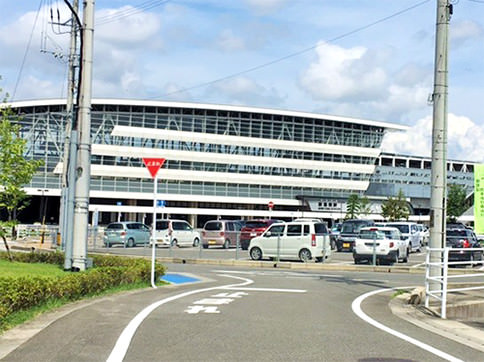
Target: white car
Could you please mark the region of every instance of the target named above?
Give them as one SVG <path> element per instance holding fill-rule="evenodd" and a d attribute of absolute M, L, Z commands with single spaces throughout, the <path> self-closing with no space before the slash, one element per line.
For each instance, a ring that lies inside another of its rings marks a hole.
<path fill-rule="evenodd" d="M 200 233 L 192 228 L 192 227 L 186 220 L 163 219 L 161 220 L 157 220 L 156 225 L 156 236 L 157 243 L 164 245 L 179 246 L 198 246 L 200 243 Z"/>
<path fill-rule="evenodd" d="M 395 227 L 399 229 L 403 237 L 408 240 L 409 247 L 411 252 L 415 251 L 420 252 L 423 246 L 418 227 L 417 223 L 413 222 L 408 222 L 402 221 L 400 222 L 392 222 L 386 223 L 386 226 L 391 227 Z"/>
<path fill-rule="evenodd" d="M 297 221 L 299 222 L 277 223 L 273 224 L 259 236 L 252 239 L 248 248 L 250 257 L 254 260 L 260 260 L 264 258 L 277 259 L 298 259 L 305 262 L 312 260 L 321 262 L 328 258 L 331 254 L 331 248 L 329 234 L 326 224 L 321 222 L 305 221 Z"/>
<path fill-rule="evenodd" d="M 402 238 L 399 229 L 392 227 L 377 227 L 376 226 L 363 228 L 361 229 L 358 236 L 355 241 L 353 252 L 354 263 L 357 264 L 366 259 L 370 263 L 372 263 L 374 254 L 377 263 L 380 264 L 384 262 L 391 264 L 396 263 L 401 260 L 403 262 L 407 262 L 410 250 L 408 240 L 404 238 Z"/>

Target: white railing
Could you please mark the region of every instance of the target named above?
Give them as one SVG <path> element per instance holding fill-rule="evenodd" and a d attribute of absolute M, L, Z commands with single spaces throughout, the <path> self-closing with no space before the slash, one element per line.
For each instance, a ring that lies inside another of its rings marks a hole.
<path fill-rule="evenodd" d="M 454 251 L 463 251 L 463 248 L 428 248 L 426 258 L 426 266 L 425 287 L 426 291 L 425 302 L 425 307 L 429 308 L 431 297 L 441 302 L 441 311 L 440 315 L 442 319 L 446 319 L 447 315 L 447 308 L 448 294 L 451 293 L 484 289 L 484 271 L 474 273 L 465 267 L 469 265 L 473 267 L 480 265 L 484 267 L 484 260 L 454 261 L 449 261 L 449 252 Z M 473 282 L 471 286 L 449 288 L 449 282 L 457 280 L 464 281 L 464 278 L 468 280 L 477 280 L 477 282 Z M 482 251 L 482 248 L 465 248 L 465 253 L 471 253 L 475 251 Z M 449 275 L 449 266 L 465 266 L 464 269 L 454 269 Z M 431 262 L 430 259 L 436 259 L 441 261 Z"/>

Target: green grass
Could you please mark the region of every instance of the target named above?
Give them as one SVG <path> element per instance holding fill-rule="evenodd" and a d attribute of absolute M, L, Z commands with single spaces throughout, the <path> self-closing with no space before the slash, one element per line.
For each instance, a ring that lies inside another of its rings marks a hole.
<path fill-rule="evenodd" d="M 31 263 L 11 262 L 7 260 L 0 259 L 0 277 L 14 277 L 34 275 L 39 276 L 60 276 L 66 274 L 61 267 L 57 265 L 41 263 Z"/>
<path fill-rule="evenodd" d="M 11 314 L 6 317 L 3 322 L 3 328 L 0 326 L 0 335 L 7 330 L 33 319 L 38 316 L 67 304 L 75 302 L 68 300 L 56 299 L 54 300 L 50 300 L 45 303 L 26 310 L 19 311 Z M 116 293 L 139 289 L 151 287 L 150 282 L 141 282 L 137 283 L 115 287 L 96 294 L 87 295 L 79 300 L 84 300 L 102 296 L 111 295 Z M 161 283 L 157 283 L 157 285 L 167 284 L 162 282 Z"/>
<path fill-rule="evenodd" d="M 39 263 L 31 263 L 11 262 L 7 260 L 0 259 L 0 278 L 5 277 L 17 277 L 31 275 L 53 277 L 65 275 L 66 273 L 61 266 L 51 264 Z M 53 299 L 45 303 L 26 310 L 18 311 L 7 316 L 3 321 L 3 326 L 0 325 L 0 334 L 14 327 L 32 319 L 39 315 L 55 309 L 66 304 L 72 303 L 74 301 Z M 109 295 L 121 292 L 151 287 L 150 281 L 136 283 L 114 287 L 99 293 L 87 295 L 80 300 L 90 299 L 101 296 Z M 156 284 L 160 286 L 167 284 L 159 280 Z"/>

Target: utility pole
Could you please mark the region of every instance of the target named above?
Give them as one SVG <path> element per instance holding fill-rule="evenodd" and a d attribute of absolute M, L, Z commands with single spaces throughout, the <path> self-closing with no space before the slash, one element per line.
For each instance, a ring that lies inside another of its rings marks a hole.
<path fill-rule="evenodd" d="M 81 61 L 80 59 L 81 75 L 79 81 L 78 128 L 79 140 L 78 144 L 76 173 L 77 177 L 76 182 L 74 202 L 73 257 L 72 269 L 82 271 L 86 269 L 87 265 L 88 218 L 89 214 L 90 173 L 91 157 L 91 105 L 92 83 L 93 44 L 94 22 L 94 0 L 84 0 L 83 21 L 83 25 L 81 37 Z"/>
<path fill-rule="evenodd" d="M 75 146 L 74 151 L 77 147 L 75 142 L 76 134 L 74 128 L 74 100 L 77 95 L 76 70 L 78 66 L 77 47 L 77 34 L 81 26 L 78 22 L 77 13 L 78 15 L 79 4 L 78 0 L 74 0 L 72 7 L 71 29 L 70 36 L 70 51 L 68 69 L 68 90 L 66 106 L 66 119 L 64 148 L 62 182 L 60 213 L 60 223 L 61 243 L 65 253 L 64 270 L 71 270 L 72 264 L 73 213 L 74 209 L 73 198 L 75 182 L 75 165 L 77 156 L 75 152 L 71 152 L 71 141 Z M 70 171 L 69 166 L 72 166 Z"/>
<path fill-rule="evenodd" d="M 433 107 L 432 157 L 431 180 L 431 190 L 430 231 L 430 248 L 445 248 L 446 208 L 447 156 L 447 107 L 448 85 L 448 37 L 449 23 L 453 8 L 448 0 L 437 0 L 436 46 L 435 51 L 434 78 L 434 91 L 432 95 Z M 441 271 L 436 268 L 430 268 L 430 276 L 435 277 L 440 276 Z M 433 253 L 429 262 L 441 262 L 441 257 Z M 437 289 L 442 286 L 437 283 L 431 283 L 432 291 Z"/>

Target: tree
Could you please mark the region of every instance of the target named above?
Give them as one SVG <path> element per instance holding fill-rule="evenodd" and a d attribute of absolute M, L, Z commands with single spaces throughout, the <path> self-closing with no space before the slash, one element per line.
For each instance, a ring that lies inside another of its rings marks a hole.
<path fill-rule="evenodd" d="M 361 215 L 365 215 L 365 216 L 371 213 L 371 205 L 369 200 L 368 197 L 365 196 L 360 198 L 360 202 L 359 213 Z"/>
<path fill-rule="evenodd" d="M 457 184 L 448 184 L 447 203 L 447 222 L 456 222 L 458 217 L 459 217 L 465 212 L 467 208 L 465 204 L 466 196 L 466 190 L 465 186 Z"/>
<path fill-rule="evenodd" d="M 347 212 L 345 216 L 345 219 L 353 219 L 357 217 L 359 215 L 360 211 L 360 198 L 358 194 L 352 194 L 348 197 L 347 204 Z"/>
<path fill-rule="evenodd" d="M 7 224 L 4 223 L 2 227 L 8 226 L 12 228 L 12 236 L 16 237 L 16 232 L 15 228 L 18 211 L 24 208 L 28 205 L 28 196 L 22 187 L 30 182 L 35 172 L 42 164 L 42 160 L 29 160 L 24 157 L 27 145 L 27 141 L 20 136 L 21 127 L 17 124 L 19 119 L 6 104 L 6 97 L 2 105 L 0 104 L 0 188 L 0 208 L 7 210 L 8 219 Z"/>
<path fill-rule="evenodd" d="M 382 203 L 382 211 L 381 215 L 386 219 L 390 221 L 396 221 L 404 219 L 407 220 L 409 216 L 410 212 L 408 205 L 405 199 L 405 196 L 402 190 L 400 190 L 396 198 L 390 197 Z"/>

